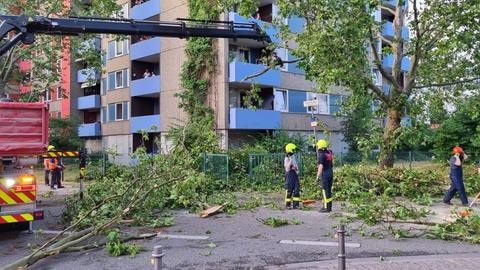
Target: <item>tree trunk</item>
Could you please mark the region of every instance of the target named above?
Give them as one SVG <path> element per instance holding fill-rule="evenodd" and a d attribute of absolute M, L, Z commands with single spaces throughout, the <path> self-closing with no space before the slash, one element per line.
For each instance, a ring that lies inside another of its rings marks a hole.
<path fill-rule="evenodd" d="M 379 163 L 380 169 L 392 168 L 394 164 L 394 152 L 395 140 L 397 135 L 395 134 L 396 130 L 400 127 L 401 118 L 401 114 L 398 110 L 390 107 L 387 111 L 387 121 L 383 136 L 383 144 L 381 150 Z"/>

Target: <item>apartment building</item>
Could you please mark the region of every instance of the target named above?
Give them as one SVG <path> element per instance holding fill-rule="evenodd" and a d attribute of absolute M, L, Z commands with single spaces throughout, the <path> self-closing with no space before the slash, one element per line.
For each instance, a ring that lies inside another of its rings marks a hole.
<path fill-rule="evenodd" d="M 169 148 L 165 135 L 172 126 L 181 125 L 185 118 L 184 112 L 178 108 L 179 101 L 175 94 L 182 92 L 179 79 L 184 58 L 185 41 L 181 39 L 158 37 L 135 36 L 124 40 L 116 40 L 104 35 L 99 49 L 105 52 L 104 73 L 98 74 L 88 68 L 78 71 L 77 83 L 81 85 L 83 96 L 78 98 L 78 108 L 83 115 L 84 122 L 79 129 L 80 136 L 86 139 L 87 147 L 90 151 L 99 151 L 103 148 L 114 150 L 126 161 L 129 154 L 136 150 L 142 143 L 142 133 L 146 133 L 150 139 L 146 146 L 149 152 L 154 153 L 160 151 L 154 142 L 160 140 L 162 148 Z M 313 134 L 311 124 L 313 120 L 320 122 L 330 141 L 335 152 L 346 152 L 347 148 L 341 133 L 341 118 L 335 117 L 346 94 L 341 89 L 333 87 L 325 94 L 313 93 L 317 85 L 305 79 L 304 73 L 295 63 L 285 64 L 278 70 L 271 70 L 249 82 L 242 81 L 245 77 L 264 69 L 264 65 L 259 61 L 265 43 L 249 40 L 216 39 L 217 73 L 211 76 L 212 86 L 207 102 L 214 109 L 216 130 L 222 135 L 221 145 L 225 148 L 238 146 L 253 137 L 281 130 L 306 136 Z M 172 21 L 177 18 L 188 17 L 188 8 L 187 1 L 170 0 L 118 0 L 122 7 L 124 17 L 141 20 L 162 21 Z M 223 15 L 221 19 L 237 22 L 256 22 L 265 29 L 272 39 L 276 42 L 276 29 L 270 25 L 277 12 L 277 7 L 274 0 L 262 0 L 256 18 L 241 17 L 235 10 Z M 258 84 L 261 88 L 260 95 L 264 101 L 254 110 L 248 109 L 243 98 L 250 87 L 251 82 Z M 392 16 L 379 9 L 375 16 L 380 21 L 387 21 L 383 31 L 385 36 L 392 38 Z M 311 111 L 303 106 L 303 102 L 312 99 L 319 100 L 319 106 L 313 113 L 316 119 L 311 118 Z M 292 31 L 302 31 L 303 19 L 293 18 L 287 21 Z M 287 50 L 281 49 L 276 52 L 284 61 L 295 59 Z M 376 81 L 388 92 L 388 85 L 384 85 L 382 78 L 379 74 Z M 383 61 L 391 66 L 391 59 L 387 56 Z M 379 41 L 379 47 L 387 45 Z M 96 83 L 92 86 L 92 77 Z M 390 1 L 393 6 L 396 1 Z"/>

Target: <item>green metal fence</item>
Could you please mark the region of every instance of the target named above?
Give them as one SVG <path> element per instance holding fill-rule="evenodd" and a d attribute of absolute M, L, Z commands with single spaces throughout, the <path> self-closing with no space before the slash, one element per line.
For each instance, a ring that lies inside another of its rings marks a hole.
<path fill-rule="evenodd" d="M 261 154 L 249 154 L 249 159 L 248 174 L 250 182 L 255 183 L 265 183 L 278 184 L 284 182 L 285 173 L 284 164 L 285 154 L 281 153 L 263 153 Z M 299 168 L 299 176 L 303 176 L 303 160 L 301 154 L 297 154 L 297 161 Z"/>
<path fill-rule="evenodd" d="M 229 158 L 227 154 L 209 154 L 205 153 L 203 157 L 203 172 L 207 174 L 212 176 L 217 179 L 226 181 L 228 184 L 229 178 Z"/>

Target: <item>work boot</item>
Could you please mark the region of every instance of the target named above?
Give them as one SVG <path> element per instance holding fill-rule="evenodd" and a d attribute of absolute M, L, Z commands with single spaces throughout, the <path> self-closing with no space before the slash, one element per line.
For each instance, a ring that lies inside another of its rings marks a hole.
<path fill-rule="evenodd" d="M 298 201 L 294 201 L 293 204 L 293 209 L 299 209 L 299 202 Z"/>
<path fill-rule="evenodd" d="M 443 201 L 443 203 L 449 205 L 454 205 L 449 201 Z"/>
<path fill-rule="evenodd" d="M 330 210 L 327 208 L 323 208 L 318 211 L 321 213 L 327 213 L 331 212 L 331 208 Z"/>
<path fill-rule="evenodd" d="M 328 202 L 330 203 L 327 203 L 327 208 L 328 212 L 331 212 L 332 210 L 332 202 Z"/>
<path fill-rule="evenodd" d="M 292 207 L 291 202 L 286 202 L 286 206 L 285 204 L 286 209 L 292 209 Z"/>

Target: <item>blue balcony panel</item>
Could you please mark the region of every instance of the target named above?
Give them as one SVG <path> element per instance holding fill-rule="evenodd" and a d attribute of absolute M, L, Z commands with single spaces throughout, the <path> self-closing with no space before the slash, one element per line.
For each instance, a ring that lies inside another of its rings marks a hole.
<path fill-rule="evenodd" d="M 142 20 L 144 20 L 160 14 L 160 0 L 149 0 L 141 4 L 133 6 L 131 10 L 131 19 Z"/>
<path fill-rule="evenodd" d="M 100 95 L 92 95 L 88 96 L 80 97 L 78 99 L 78 110 L 83 110 L 100 109 L 101 106 Z"/>
<path fill-rule="evenodd" d="M 159 63 L 160 43 L 160 37 L 154 37 L 147 40 L 142 41 L 132 44 L 131 49 L 131 60 L 144 61 L 142 62 Z"/>
<path fill-rule="evenodd" d="M 382 35 L 387 38 L 391 39 L 395 38 L 394 37 L 393 23 L 391 22 L 385 22 L 382 29 Z M 402 38 L 405 40 L 409 40 L 409 30 L 407 26 L 404 26 L 402 29 Z"/>
<path fill-rule="evenodd" d="M 277 111 L 269 110 L 256 110 L 237 108 L 230 108 L 230 123 L 229 125 L 230 129 L 242 129 L 265 130 L 275 130 L 281 128 L 281 112 Z"/>
<path fill-rule="evenodd" d="M 131 117 L 130 123 L 131 129 L 131 133 L 140 133 L 140 131 L 152 132 L 159 132 L 160 126 L 160 116 L 161 115 L 158 114 L 154 115 L 149 115 L 145 116 Z"/>
<path fill-rule="evenodd" d="M 102 135 L 101 132 L 100 123 L 93 123 L 89 124 L 81 124 L 78 129 L 79 137 L 97 137 Z"/>
<path fill-rule="evenodd" d="M 293 16 L 289 18 L 288 22 L 290 29 L 291 32 L 294 33 L 298 33 L 302 32 L 304 27 L 305 21 L 305 19 L 295 16 Z"/>
<path fill-rule="evenodd" d="M 86 69 L 78 70 L 77 75 L 77 82 L 80 83 L 84 83 L 91 80 L 99 80 L 100 78 L 100 74 L 93 68 L 88 68 Z"/>
<path fill-rule="evenodd" d="M 391 70 L 393 65 L 393 61 L 394 59 L 393 54 L 391 54 L 383 57 L 382 64 L 385 68 Z M 401 65 L 401 71 L 406 72 L 408 71 L 410 63 L 410 61 L 407 57 L 403 57 Z"/>
<path fill-rule="evenodd" d="M 255 78 L 250 81 L 241 81 L 246 77 L 253 74 L 257 73 L 265 69 L 265 66 L 261 64 L 255 64 L 242 62 L 238 61 L 230 62 L 229 69 L 229 81 L 233 83 L 257 83 L 261 85 L 268 86 L 280 86 L 281 81 L 280 78 L 281 72 L 278 70 L 270 70 L 264 74 Z"/>
<path fill-rule="evenodd" d="M 229 15 L 229 20 L 238 23 L 250 23 L 254 22 L 259 26 L 261 27 L 274 43 L 278 43 L 279 39 L 277 38 L 278 32 L 279 32 L 277 28 L 273 27 L 272 24 L 264 21 L 253 19 L 255 18 L 248 18 L 248 19 L 242 16 L 235 12 L 230 12 Z"/>
<path fill-rule="evenodd" d="M 149 77 L 141 79 L 138 79 L 131 82 L 131 96 L 134 97 L 158 97 L 160 93 L 160 76 L 156 75 L 158 76 Z"/>

